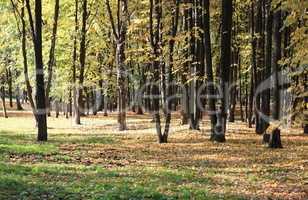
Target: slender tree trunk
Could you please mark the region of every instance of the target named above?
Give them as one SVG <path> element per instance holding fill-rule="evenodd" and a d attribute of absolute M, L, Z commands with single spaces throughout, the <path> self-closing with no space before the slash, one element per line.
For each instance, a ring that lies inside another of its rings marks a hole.
<path fill-rule="evenodd" d="M 57 31 L 58 26 L 59 8 L 59 0 L 55 0 L 54 16 L 53 29 L 52 33 L 51 44 L 49 54 L 48 69 L 48 73 L 46 87 L 46 106 L 48 110 L 48 116 L 50 116 L 50 112 L 49 109 L 50 105 L 49 98 L 50 90 L 52 82 L 53 68 L 53 67 L 55 64 L 55 51 Z"/>
<path fill-rule="evenodd" d="M 304 134 L 308 134 L 308 96 L 305 96 L 304 99 L 305 106 L 304 111 L 304 125 L 303 123 L 304 130 Z"/>
<path fill-rule="evenodd" d="M 240 110 L 240 117 L 242 122 L 246 121 L 244 119 L 243 101 L 243 90 L 242 77 L 242 73 L 241 69 L 242 70 L 241 60 L 241 56 L 239 53 L 239 61 L 238 59 L 239 67 L 239 94 Z"/>
<path fill-rule="evenodd" d="M 59 101 L 57 100 L 55 100 L 54 103 L 55 103 L 55 107 L 56 117 L 57 119 L 59 117 L 60 109 Z"/>
<path fill-rule="evenodd" d="M 20 90 L 19 86 L 17 86 L 16 91 L 16 100 L 17 110 L 19 111 L 23 110 L 20 100 Z"/>
<path fill-rule="evenodd" d="M 12 84 L 12 76 L 11 69 L 8 67 L 6 70 L 6 79 L 8 84 L 8 88 L 9 102 L 10 107 L 13 108 L 13 99 Z"/>
<path fill-rule="evenodd" d="M 84 115 L 85 110 L 83 98 L 83 92 L 84 74 L 86 58 L 86 43 L 87 21 L 88 15 L 87 4 L 87 0 L 83 0 L 82 9 L 82 26 L 81 31 L 80 50 L 80 54 L 79 58 L 80 64 L 80 69 L 78 85 L 77 100 L 77 104 L 79 115 L 82 114 Z M 80 115 L 79 117 L 79 122 L 77 118 L 76 120 L 76 124 L 80 124 Z"/>
<path fill-rule="evenodd" d="M 182 109 L 181 108 L 182 120 L 182 125 L 188 124 L 188 123 L 190 116 L 190 95 L 189 93 L 190 89 L 190 85 L 187 83 L 188 81 L 187 75 L 191 66 L 191 60 L 190 62 L 191 56 L 191 48 L 188 47 L 192 44 L 190 44 L 190 37 L 186 37 L 185 42 L 187 44 L 185 50 L 184 55 L 185 53 L 185 61 L 181 78 L 182 85 L 184 86 L 182 93 L 182 101 L 181 105 Z M 192 0 L 188 0 L 186 1 L 185 1 L 187 8 L 185 8 L 184 13 L 184 31 L 189 32 L 191 31 L 191 19 L 190 21 L 192 7 L 190 8 Z"/>
<path fill-rule="evenodd" d="M 164 139 L 161 128 L 160 107 L 160 101 L 159 97 L 160 93 L 159 89 L 161 66 L 160 60 L 161 52 L 162 50 L 159 42 L 161 41 L 161 32 L 160 34 L 161 28 L 161 17 L 162 17 L 160 0 L 150 0 L 150 38 L 151 42 L 153 59 L 152 64 L 153 74 L 153 78 L 154 84 L 150 87 L 152 88 L 151 95 L 152 93 L 153 118 L 155 122 L 156 126 L 156 131 L 159 143 L 165 143 Z M 156 25 L 154 24 L 154 20 L 156 21 Z"/>
<path fill-rule="evenodd" d="M 68 105 L 69 117 L 72 117 L 73 115 L 72 109 L 73 111 L 72 106 L 73 108 L 72 103 L 72 90 L 73 89 L 69 88 L 69 101 Z"/>
<path fill-rule="evenodd" d="M 35 50 L 35 54 L 36 76 L 36 105 L 37 111 L 38 133 L 38 141 L 47 141 L 47 127 L 46 110 L 45 97 L 44 70 L 43 65 L 42 44 L 42 4 L 41 0 L 35 0 L 35 41 L 34 46 Z"/>
<path fill-rule="evenodd" d="M 267 84 L 265 86 L 267 89 L 263 92 L 262 99 L 262 104 L 261 108 L 262 114 L 263 114 L 267 117 L 270 117 L 270 96 L 271 98 L 270 90 L 271 82 L 269 79 L 271 74 L 272 58 L 272 40 L 273 18 L 273 14 L 271 10 L 271 0 L 267 0 L 266 4 L 266 45 L 265 64 L 264 75 L 264 79 Z M 262 130 L 263 134 L 263 142 L 268 144 L 269 140 L 269 135 L 266 131 L 269 125 L 269 124 L 268 120 L 261 118 Z"/>
<path fill-rule="evenodd" d="M 280 116 L 280 98 L 279 79 L 278 74 L 280 69 L 279 62 L 281 58 L 281 45 L 282 39 L 280 29 L 281 31 L 282 23 L 282 18 L 280 5 L 278 5 L 278 9 L 276 10 L 274 14 L 273 29 L 274 42 L 273 47 L 274 45 L 273 54 L 273 70 L 272 68 L 273 74 L 273 81 L 272 79 L 273 87 L 273 108 L 272 113 L 274 121 L 275 120 L 279 120 Z M 271 134 L 269 143 L 269 147 L 272 148 L 282 148 L 282 146 L 280 136 L 280 132 L 279 128 L 276 128 Z"/>
<path fill-rule="evenodd" d="M 1 98 L 2 102 L 3 116 L 4 118 L 8 118 L 6 106 L 5 97 L 5 90 L 4 86 L 0 86 Z"/>
<path fill-rule="evenodd" d="M 252 65 L 251 70 L 250 85 L 249 104 L 249 116 L 248 118 L 249 128 L 252 128 L 253 121 L 254 103 L 254 96 L 256 81 L 255 83 L 256 71 L 257 71 L 256 67 L 256 47 L 255 28 L 255 17 L 254 6 L 254 2 L 252 2 L 251 9 L 251 34 L 252 58 L 252 62 L 251 60 Z"/>
<path fill-rule="evenodd" d="M 258 0 L 257 4 L 256 25 L 255 30 L 257 38 L 256 39 L 256 50 L 257 48 L 256 55 L 256 73 L 255 90 L 256 92 L 259 85 L 263 80 L 264 78 L 264 32 L 263 28 L 264 28 L 263 22 L 264 24 L 263 15 L 263 6 L 264 0 Z M 263 95 L 263 91 L 262 93 L 256 94 L 256 102 L 255 111 L 256 125 L 255 129 L 257 134 L 263 134 L 263 122 L 258 112 L 262 110 L 261 106 L 261 98 Z M 262 104 L 264 103 L 263 101 Z"/>
<path fill-rule="evenodd" d="M 103 104 L 104 108 L 104 116 L 108 116 L 108 97 L 106 94 L 103 96 L 104 100 L 104 106 Z"/>
<path fill-rule="evenodd" d="M 205 53 L 206 65 L 207 85 L 208 85 L 207 90 L 209 96 L 208 99 L 209 107 L 209 111 L 208 111 L 211 122 L 211 140 L 214 140 L 216 134 L 215 132 L 217 120 L 216 115 L 216 101 L 214 97 L 215 93 L 214 82 L 213 70 L 212 63 L 212 56 L 211 39 L 210 30 L 211 32 L 210 21 L 210 2 L 209 0 L 205 0 L 204 3 L 205 16 L 204 19 L 204 31 Z"/>
<path fill-rule="evenodd" d="M 227 118 L 227 113 L 229 101 L 229 74 L 231 62 L 231 40 L 232 24 L 233 6 L 233 2 L 229 0 L 222 0 L 222 19 L 221 17 L 222 23 L 221 47 L 220 70 L 220 82 L 221 82 L 220 86 L 222 91 L 221 108 L 221 112 L 219 115 L 218 122 L 220 126 L 218 130 L 217 134 L 214 135 L 213 140 L 217 142 L 225 142 L 225 138 Z"/>
<path fill-rule="evenodd" d="M 117 77 L 117 89 L 118 123 L 118 127 L 119 131 L 123 131 L 127 129 L 126 120 L 126 115 L 127 93 L 127 71 L 125 63 L 126 58 L 125 55 L 126 36 L 127 32 L 128 12 L 128 0 L 118 0 L 118 6 L 117 10 L 118 20 L 117 28 L 116 28 L 114 20 L 109 2 L 109 0 L 106 0 L 107 9 L 112 27 L 114 37 L 116 41 L 116 55 Z"/>
<path fill-rule="evenodd" d="M 24 75 L 26 87 L 26 92 L 25 101 L 27 104 L 27 99 L 28 99 L 32 110 L 32 112 L 35 118 L 37 124 L 37 119 L 35 103 L 32 94 L 32 85 L 31 87 L 28 71 L 28 66 L 27 55 L 26 34 L 26 23 L 24 18 L 25 16 L 25 9 L 22 5 L 21 12 L 22 31 L 22 53 L 23 59 Z M 22 3 L 24 6 L 24 0 L 22 2 Z M 27 97 L 28 95 L 28 98 Z"/>
<path fill-rule="evenodd" d="M 248 108 L 249 94 L 248 89 L 249 91 L 249 86 L 246 82 L 245 87 L 245 116 L 246 122 L 249 122 L 249 113 L 248 115 L 249 111 Z M 246 71 L 245 75 L 245 79 L 247 83 L 248 81 L 248 74 Z"/>
<path fill-rule="evenodd" d="M 77 96 L 78 91 L 77 82 L 76 68 L 77 66 L 77 34 L 79 29 L 78 24 L 78 0 L 75 0 L 75 32 L 73 50 L 73 64 L 72 68 L 73 74 L 73 98 L 74 116 L 74 120 L 76 125 L 80 125 L 81 124 L 80 119 L 80 113 L 77 101 L 78 101 Z"/>
<path fill-rule="evenodd" d="M 173 11 L 172 22 L 172 27 L 169 34 L 172 38 L 169 42 L 169 63 L 167 67 L 166 73 L 166 77 L 165 82 L 166 80 L 165 86 L 166 84 L 165 95 L 166 99 L 165 103 L 165 107 L 166 109 L 164 113 L 165 113 L 165 127 L 163 135 L 163 140 L 166 144 L 167 142 L 170 129 L 171 117 L 172 103 L 170 99 L 169 101 L 169 98 L 172 94 L 172 89 L 171 84 L 173 80 L 172 69 L 173 71 L 174 63 L 174 58 L 173 58 L 175 42 L 173 38 L 176 36 L 177 32 L 178 25 L 179 11 L 179 7 L 180 1 L 178 0 L 174 0 L 175 7 Z"/>

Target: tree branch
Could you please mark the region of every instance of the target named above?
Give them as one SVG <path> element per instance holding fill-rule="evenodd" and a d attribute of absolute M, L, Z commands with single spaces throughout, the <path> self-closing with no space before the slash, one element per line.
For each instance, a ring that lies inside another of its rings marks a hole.
<path fill-rule="evenodd" d="M 30 5 L 29 0 L 25 0 L 26 4 L 27 11 L 28 13 L 29 21 L 31 29 L 32 35 L 32 39 L 35 45 L 36 41 L 36 36 L 34 27 L 34 23 L 32 14 Z"/>
<path fill-rule="evenodd" d="M 109 0 L 106 0 L 106 4 L 108 13 L 109 14 L 110 22 L 112 27 L 113 33 L 116 39 L 118 39 L 118 37 L 119 37 L 115 27 L 114 20 L 112 13 L 112 11 L 110 5 Z"/>

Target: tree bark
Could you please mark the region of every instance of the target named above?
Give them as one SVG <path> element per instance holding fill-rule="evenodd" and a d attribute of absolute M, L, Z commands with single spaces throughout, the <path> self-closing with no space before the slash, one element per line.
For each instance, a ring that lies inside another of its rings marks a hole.
<path fill-rule="evenodd" d="M 308 96 L 305 96 L 304 99 L 305 106 L 304 111 L 304 125 L 303 123 L 304 130 L 304 134 L 308 134 Z"/>
<path fill-rule="evenodd" d="M 205 0 L 204 3 L 205 16 L 204 19 L 204 27 L 203 32 L 204 30 L 205 54 L 206 65 L 207 85 L 208 85 L 207 89 L 208 95 L 209 111 L 208 111 L 211 122 L 211 140 L 213 140 L 216 134 L 215 132 L 216 130 L 217 117 L 216 116 L 216 101 L 214 97 L 215 93 L 214 82 L 213 70 L 212 63 L 212 56 L 211 39 L 210 30 L 211 32 L 210 21 L 210 2 L 209 0 Z"/>
<path fill-rule="evenodd" d="M 6 106 L 5 97 L 5 87 L 4 86 L 0 86 L 1 98 L 2 102 L 3 116 L 4 118 L 8 118 Z"/>
<path fill-rule="evenodd" d="M 27 99 L 28 99 L 34 116 L 37 123 L 36 107 L 32 94 L 32 88 L 29 77 L 28 70 L 27 52 L 26 37 L 26 23 L 24 18 L 25 16 L 25 9 L 22 5 L 21 12 L 22 31 L 22 51 L 23 61 L 24 75 L 26 87 L 26 94 L 28 97 L 29 98 L 25 97 L 25 101 L 27 104 Z M 24 6 L 24 0 L 22 2 L 22 3 Z M 29 15 L 29 18 L 31 18 L 31 15 Z M 30 21 L 32 21 L 31 19 Z"/>
<path fill-rule="evenodd" d="M 9 67 L 7 68 L 6 69 L 6 78 L 8 86 L 9 104 L 12 109 L 13 107 L 13 99 L 12 84 L 12 75 L 10 67 Z"/>
<path fill-rule="evenodd" d="M 47 127 L 46 110 L 45 97 L 44 70 L 43 65 L 42 44 L 42 1 L 40 0 L 35 0 L 35 40 L 34 44 L 35 54 L 36 76 L 36 104 L 37 112 L 38 138 L 37 136 L 38 141 L 47 141 L 48 134 L 47 133 Z"/>
<path fill-rule="evenodd" d="M 23 110 L 20 100 L 20 90 L 19 86 L 17 86 L 16 91 L 16 100 L 17 110 L 19 111 Z"/>
<path fill-rule="evenodd" d="M 273 14 L 271 10 L 271 0 L 267 0 L 266 5 L 266 49 L 265 60 L 264 79 L 265 81 L 270 78 L 271 73 L 272 59 L 272 40 L 273 18 Z M 270 96 L 271 98 L 270 89 L 270 85 L 271 85 L 270 81 L 267 82 L 269 83 L 265 85 L 267 89 L 263 92 L 262 99 L 262 104 L 261 108 L 262 114 L 266 116 L 266 117 L 270 117 Z M 266 134 L 267 127 L 268 129 L 269 124 L 268 120 L 261 118 L 261 125 L 262 133 L 264 134 L 263 138 L 264 138 L 263 142 L 266 143 L 268 142 L 267 138 L 269 138 L 269 136 L 267 132 Z"/>
<path fill-rule="evenodd" d="M 51 44 L 49 54 L 48 69 L 48 73 L 46 87 L 46 106 L 48 110 L 48 114 L 50 117 L 49 105 L 50 107 L 49 97 L 51 85 L 52 83 L 53 67 L 55 64 L 55 51 L 57 31 L 58 26 L 59 10 L 59 0 L 55 0 L 54 17 L 53 28 L 52 33 Z"/>
<path fill-rule="evenodd" d="M 229 101 L 229 95 L 228 91 L 229 87 L 229 76 L 231 61 L 231 40 L 232 24 L 233 6 L 233 2 L 229 0 L 222 0 L 222 16 L 221 21 L 222 19 L 221 42 L 221 46 L 220 69 L 220 86 L 222 91 L 221 108 L 221 112 L 218 117 L 219 124 L 220 126 L 218 130 L 214 135 L 213 140 L 217 142 L 224 142 L 226 141 L 225 137 L 226 129 L 227 117 L 227 113 Z"/>
<path fill-rule="evenodd" d="M 85 110 L 84 106 L 83 93 L 84 73 L 85 68 L 86 56 L 86 43 L 87 21 L 88 15 L 87 4 L 87 0 L 83 0 L 82 9 L 82 24 L 81 31 L 80 50 L 80 54 L 79 58 L 80 64 L 80 70 L 78 84 L 77 100 L 77 104 L 79 115 L 79 122 L 77 118 L 76 120 L 76 124 L 80 124 L 80 114 L 82 114 L 84 115 Z"/>
<path fill-rule="evenodd" d="M 80 113 L 77 101 L 78 101 L 77 96 L 78 89 L 77 84 L 77 77 L 76 73 L 77 69 L 77 37 L 79 28 L 78 23 L 78 13 L 79 7 L 78 9 L 79 3 L 78 5 L 78 0 L 75 0 L 75 30 L 74 35 L 73 54 L 73 63 L 72 67 L 73 77 L 73 98 L 74 116 L 74 121 L 76 125 L 80 125 L 81 124 L 80 119 Z"/>
<path fill-rule="evenodd" d="M 273 74 L 273 81 L 272 79 L 273 87 L 273 105 L 272 116 L 274 120 L 279 120 L 280 116 L 280 98 L 279 79 L 278 74 L 280 69 L 279 62 L 281 58 L 281 45 L 282 39 L 280 29 L 281 31 L 282 24 L 282 20 L 280 4 L 279 4 L 277 9 L 274 14 L 273 23 L 273 34 L 274 38 L 273 43 L 274 41 L 273 47 L 274 45 L 273 56 L 273 70 L 272 68 Z M 279 128 L 276 128 L 271 134 L 269 145 L 270 148 L 282 148 L 282 146 L 280 136 L 280 132 Z"/>
<path fill-rule="evenodd" d="M 107 10 L 109 14 L 110 22 L 112 26 L 113 33 L 116 41 L 116 55 L 117 77 L 117 90 L 118 122 L 118 127 L 119 131 L 123 131 L 127 129 L 126 120 L 126 115 L 127 93 L 127 70 L 125 64 L 125 49 L 127 29 L 128 15 L 128 0 L 118 0 L 118 9 L 117 11 L 118 15 L 118 19 L 117 30 L 116 28 L 111 9 L 109 2 L 109 0 L 106 0 Z"/>

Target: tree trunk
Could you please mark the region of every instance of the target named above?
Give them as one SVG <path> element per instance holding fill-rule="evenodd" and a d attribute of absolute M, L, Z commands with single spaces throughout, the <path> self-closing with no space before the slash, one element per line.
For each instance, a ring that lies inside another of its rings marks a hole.
<path fill-rule="evenodd" d="M 46 86 L 46 106 L 48 110 L 48 116 L 50 116 L 50 112 L 49 110 L 50 104 L 49 97 L 52 80 L 53 71 L 53 67 L 55 64 L 55 51 L 57 31 L 58 25 L 59 9 L 59 0 L 55 0 L 54 16 L 53 27 L 51 42 L 51 44 L 49 53 L 48 70 L 48 74 Z"/>
<path fill-rule="evenodd" d="M 272 68 L 273 74 L 273 82 L 272 80 L 273 86 L 273 108 L 272 113 L 274 121 L 275 120 L 279 120 L 280 116 L 280 99 L 279 80 L 278 73 L 280 69 L 279 62 L 281 58 L 281 42 L 282 40 L 280 31 L 282 26 L 282 19 L 280 7 L 281 5 L 279 4 L 278 10 L 275 11 L 274 15 L 273 28 L 274 42 L 273 47 L 274 45 L 273 54 L 273 70 Z M 269 147 L 272 148 L 282 148 L 282 146 L 280 136 L 280 130 L 277 128 L 272 132 L 269 143 Z"/>
<path fill-rule="evenodd" d="M 80 113 L 78 105 L 78 97 L 77 92 L 78 94 L 77 79 L 76 69 L 77 67 L 77 34 L 79 29 L 78 22 L 78 10 L 79 12 L 78 4 L 78 0 L 75 0 L 75 32 L 73 50 L 73 64 L 72 68 L 73 74 L 73 98 L 74 116 L 74 121 L 76 125 L 80 125 L 81 124 L 80 117 Z"/>
<path fill-rule="evenodd" d="M 55 100 L 55 106 L 56 118 L 58 118 L 59 117 L 60 109 L 59 101 L 57 100 Z"/>
<path fill-rule="evenodd" d="M 83 97 L 83 91 L 84 75 L 86 56 L 86 38 L 87 26 L 86 28 L 88 15 L 87 4 L 87 0 L 83 0 L 82 9 L 82 26 L 81 31 L 80 50 L 80 54 L 79 58 L 80 64 L 80 70 L 78 84 L 77 95 L 77 112 L 76 110 L 77 115 L 75 117 L 75 122 L 76 124 L 80 124 L 80 117 L 81 113 L 83 116 L 85 112 L 85 109 Z"/>
<path fill-rule="evenodd" d="M 308 97 L 307 96 L 303 99 L 305 99 L 305 110 L 304 113 L 305 111 L 304 118 L 304 134 L 308 134 Z"/>
<path fill-rule="evenodd" d="M 225 138 L 227 118 L 227 113 L 229 101 L 229 95 L 228 91 L 229 87 L 229 74 L 231 62 L 231 40 L 232 24 L 233 6 L 233 2 L 229 0 L 222 0 L 222 19 L 221 17 L 222 23 L 221 47 L 220 68 L 220 76 L 221 82 L 220 86 L 222 91 L 221 108 L 221 112 L 218 117 L 218 122 L 220 126 L 217 133 L 214 135 L 213 140 L 217 142 L 225 142 Z"/>
<path fill-rule="evenodd" d="M 109 16 L 113 32 L 116 42 L 116 55 L 117 77 L 117 89 L 118 123 L 118 127 L 119 131 L 123 131 L 127 129 L 126 120 L 126 115 L 127 93 L 127 70 L 125 64 L 126 57 L 125 56 L 126 35 L 127 33 L 128 11 L 128 0 L 119 0 L 117 9 L 118 19 L 117 30 L 116 28 L 110 5 L 108 0 L 106 0 L 107 9 Z"/>
<path fill-rule="evenodd" d="M 172 22 L 172 27 L 169 34 L 172 38 L 169 42 L 169 62 L 167 66 L 166 70 L 165 87 L 166 85 L 165 91 L 165 95 L 164 95 L 166 99 L 164 103 L 165 103 L 165 126 L 163 136 L 163 143 L 167 143 L 169 133 L 170 129 L 171 117 L 172 103 L 169 97 L 172 96 L 172 88 L 171 84 L 173 80 L 172 69 L 173 71 L 174 63 L 174 58 L 173 58 L 175 42 L 173 38 L 176 36 L 177 32 L 178 25 L 179 11 L 179 5 L 180 1 L 178 0 L 174 0 L 175 7 L 173 11 Z"/>
<path fill-rule="evenodd" d="M 47 129 L 46 108 L 45 100 L 44 73 L 43 63 L 42 46 L 42 4 L 41 0 L 35 0 L 35 40 L 34 44 L 35 52 L 36 77 L 36 106 L 37 110 L 38 134 L 38 141 L 47 141 Z"/>
<path fill-rule="evenodd" d="M 108 97 L 105 93 L 105 95 L 103 95 L 103 100 L 104 98 L 103 105 L 104 116 L 108 116 Z"/>
<path fill-rule="evenodd" d="M 255 84 L 255 90 L 256 92 L 259 85 L 264 79 L 264 32 L 263 28 L 264 28 L 263 22 L 264 24 L 263 15 L 263 6 L 264 0 L 258 0 L 257 4 L 256 25 L 255 30 L 257 38 L 256 39 L 256 50 L 257 48 L 256 55 L 256 70 L 255 75 L 256 73 Z M 259 116 L 259 111 L 262 111 L 261 104 L 261 97 L 263 97 L 263 92 L 259 92 L 261 93 L 256 94 L 256 104 L 255 109 L 256 127 L 256 133 L 259 134 L 263 134 L 263 122 L 260 115 Z M 262 100 L 262 104 L 264 103 Z"/>
<path fill-rule="evenodd" d="M 212 63 L 212 54 L 211 41 L 210 30 L 211 32 L 210 23 L 210 2 L 209 0 L 205 0 L 204 3 L 205 16 L 204 19 L 204 30 L 205 54 L 206 65 L 207 85 L 208 85 L 207 89 L 208 95 L 209 111 L 208 111 L 211 123 L 211 140 L 213 140 L 216 134 L 217 133 L 215 133 L 217 120 L 216 115 L 216 101 L 214 97 L 215 93 L 214 82 L 213 70 Z"/>
<path fill-rule="evenodd" d="M 249 104 L 249 115 L 248 120 L 249 124 L 249 128 L 252 128 L 252 124 L 254 124 L 256 119 L 256 115 L 254 119 L 253 118 L 253 113 L 256 114 L 254 107 L 255 102 L 254 101 L 254 95 L 257 82 L 256 84 L 256 79 L 257 73 L 256 75 L 257 70 L 256 57 L 256 46 L 255 27 L 255 6 L 254 1 L 252 1 L 251 8 L 251 40 L 252 52 L 251 63 L 252 65 L 251 70 L 250 85 Z"/>
<path fill-rule="evenodd" d="M 17 110 L 19 111 L 23 110 L 20 100 L 20 90 L 19 86 L 17 86 L 16 91 L 16 100 Z"/>
<path fill-rule="evenodd" d="M 24 6 L 22 6 L 21 11 L 22 32 L 22 54 L 23 58 L 24 76 L 25 80 L 26 88 L 25 102 L 27 103 L 27 99 L 28 99 L 32 110 L 32 112 L 35 118 L 36 122 L 37 122 L 38 119 L 37 119 L 35 103 L 32 94 L 32 85 L 31 87 L 28 71 L 27 50 L 26 39 L 26 23 L 24 18 L 25 14 Z M 22 4 L 24 4 L 24 0 L 22 2 Z M 27 4 L 30 2 L 26 2 Z M 31 19 L 30 21 L 32 21 Z M 28 96 L 28 98 L 26 97 Z M 29 17 L 30 19 L 30 16 Z"/>
<path fill-rule="evenodd" d="M 0 87 L 1 91 L 0 90 L 1 94 L 2 104 L 3 112 L 3 116 L 4 118 L 8 118 L 6 107 L 5 96 L 5 90 L 4 86 L 2 86 Z"/>
<path fill-rule="evenodd" d="M 13 108 L 13 99 L 12 84 L 12 75 L 10 67 L 9 66 L 6 70 L 6 79 L 8 84 L 8 88 L 9 102 L 10 107 Z"/>
<path fill-rule="evenodd" d="M 270 89 L 271 83 L 269 79 L 271 74 L 272 56 L 272 43 L 273 15 L 271 9 L 271 0 L 267 0 L 266 4 L 266 45 L 265 64 L 264 75 L 264 79 L 267 84 L 265 86 L 267 89 L 263 92 L 262 99 L 262 104 L 261 108 L 262 114 L 266 117 L 270 117 L 270 96 L 271 98 Z M 261 125 L 262 133 L 264 134 L 263 139 L 263 143 L 268 143 L 269 139 L 269 136 L 267 132 L 266 134 L 267 127 L 268 129 L 269 123 L 267 119 L 261 118 Z"/>
<path fill-rule="evenodd" d="M 72 103 L 72 90 L 73 89 L 69 88 L 69 104 L 68 102 L 69 110 L 69 115 L 71 118 L 73 114 L 72 109 L 73 111 L 72 106 L 73 108 Z"/>
<path fill-rule="evenodd" d="M 239 70 L 238 74 L 239 72 L 239 94 L 240 110 L 240 117 L 242 122 L 246 121 L 244 119 L 243 101 L 243 89 L 242 78 L 242 74 L 241 70 L 242 70 L 241 60 L 241 56 L 239 53 L 239 58 L 238 62 L 239 66 L 238 72 Z"/>

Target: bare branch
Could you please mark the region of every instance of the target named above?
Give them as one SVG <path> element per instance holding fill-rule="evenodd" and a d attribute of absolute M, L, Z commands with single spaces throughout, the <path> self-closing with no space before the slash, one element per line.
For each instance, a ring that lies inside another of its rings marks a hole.
<path fill-rule="evenodd" d="M 106 0 L 106 4 L 108 13 L 109 14 L 110 22 L 112 27 L 113 33 L 116 39 L 118 39 L 118 37 L 119 37 L 115 27 L 114 20 L 112 13 L 112 11 L 110 5 L 109 0 Z"/>

